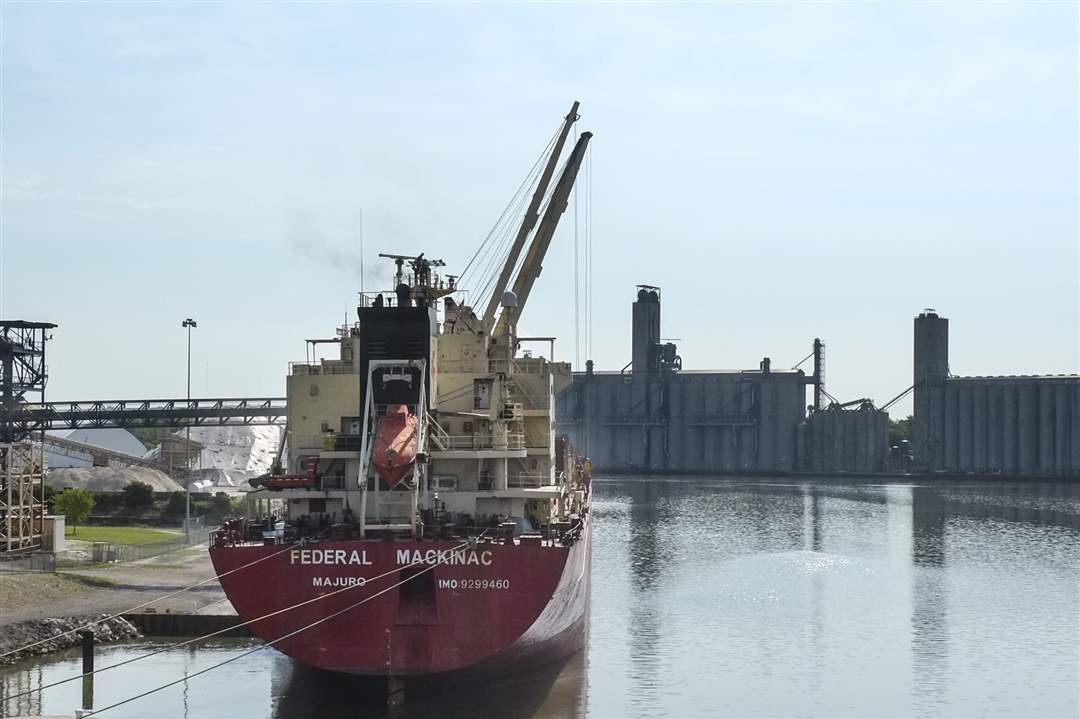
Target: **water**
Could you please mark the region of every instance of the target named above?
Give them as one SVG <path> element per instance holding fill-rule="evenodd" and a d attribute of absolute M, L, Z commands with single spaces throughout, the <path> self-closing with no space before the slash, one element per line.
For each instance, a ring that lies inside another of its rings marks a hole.
<path fill-rule="evenodd" d="M 1080 483 L 935 482 L 918 484 L 652 479 L 596 482 L 592 610 L 589 649 L 562 667 L 490 686 L 430 689 L 412 695 L 413 705 L 392 717 L 612 717 L 1077 717 L 1080 711 Z M 197 677 L 192 673 L 252 648 L 251 642 L 226 642 L 166 654 L 100 675 L 94 691 L 97 708 L 187 674 L 187 682 L 102 714 L 108 717 L 205 717 L 303 719 L 386 715 L 352 680 L 310 671 L 267 649 Z M 0 672 L 4 695 L 80 672 L 77 655 L 70 653 Z M 71 714 L 81 700 L 82 688 L 75 681 L 5 710 Z M 144 644 L 102 648 L 97 666 L 146 651 Z"/>

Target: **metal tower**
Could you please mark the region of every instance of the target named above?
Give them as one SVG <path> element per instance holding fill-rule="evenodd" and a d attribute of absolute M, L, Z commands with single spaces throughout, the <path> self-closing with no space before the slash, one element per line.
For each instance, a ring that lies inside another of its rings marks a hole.
<path fill-rule="evenodd" d="M 44 453 L 44 430 L 39 434 L 10 420 L 16 409 L 28 401 L 27 395 L 38 395 L 33 400 L 44 402 L 47 371 L 45 360 L 45 346 L 49 332 L 56 324 L 18 320 L 0 321 L 0 410 L 0 483 L 0 552 L 7 553 L 31 550 L 41 546 L 43 533 Z"/>

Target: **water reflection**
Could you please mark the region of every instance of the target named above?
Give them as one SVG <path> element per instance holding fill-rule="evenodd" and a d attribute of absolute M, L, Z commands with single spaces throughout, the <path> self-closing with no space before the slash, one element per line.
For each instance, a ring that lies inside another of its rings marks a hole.
<path fill-rule="evenodd" d="M 378 681 L 315 670 L 279 656 L 275 658 L 271 679 L 274 719 L 354 719 L 369 718 L 418 719 L 432 717 L 443 719 L 476 719 L 480 717 L 531 717 L 538 716 L 574 718 L 584 716 L 585 677 L 583 653 L 579 652 L 566 661 L 495 681 L 449 680 L 407 683 L 405 706 L 389 709 L 384 706 L 384 684 Z"/>
<path fill-rule="evenodd" d="M 150 699 L 117 708 L 108 716 L 173 719 L 178 716 L 295 719 L 307 717 L 519 717 L 526 719 L 822 716 L 1080 716 L 1080 600 L 1080 483 L 921 482 L 916 484 L 745 479 L 660 479 L 597 481 L 589 649 L 560 666 L 496 682 L 431 684 L 408 689 L 408 705 L 387 713 L 380 686 L 302 667 L 269 650 L 231 664 L 228 674 L 205 673 Z M 79 670 L 77 652 L 0 670 L 0 714 L 70 714 L 81 700 L 79 683 L 8 700 L 14 694 Z M 96 683 L 95 698 L 100 706 L 217 663 L 237 648 L 224 645 L 167 653 Z M 120 660 L 145 648 L 108 648 Z"/>
<path fill-rule="evenodd" d="M 913 681 L 915 686 L 914 707 L 920 716 L 939 716 L 943 706 L 948 663 L 948 641 L 946 617 L 947 591 L 944 572 L 930 569 L 944 567 L 946 555 L 947 502 L 937 489 L 917 485 L 911 489 L 911 558 L 914 568 L 912 573 L 911 656 Z"/>
<path fill-rule="evenodd" d="M 661 616 L 657 609 L 656 591 L 663 585 L 664 568 L 670 560 L 671 537 L 664 537 L 668 527 L 671 485 L 666 483 L 640 482 L 629 485 L 630 510 L 629 537 L 630 562 L 629 568 L 633 598 L 631 606 L 631 628 L 628 650 L 631 658 L 631 678 L 637 690 L 629 700 L 640 712 L 647 713 L 658 711 L 663 707 L 657 683 L 660 654 L 658 648 L 662 633 Z"/>

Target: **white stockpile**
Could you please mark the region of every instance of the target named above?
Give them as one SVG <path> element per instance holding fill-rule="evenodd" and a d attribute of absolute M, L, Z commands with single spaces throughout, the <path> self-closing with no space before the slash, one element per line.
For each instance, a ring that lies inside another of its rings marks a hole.
<path fill-rule="evenodd" d="M 48 486 L 58 491 L 73 487 L 85 489 L 89 491 L 120 492 L 130 482 L 139 481 L 150 485 L 155 492 L 167 492 L 182 491 L 183 487 L 166 474 L 158 470 L 146 467 L 105 466 L 106 467 L 85 467 L 57 468 L 49 471 L 45 481 Z"/>
<path fill-rule="evenodd" d="M 201 454 L 202 478 L 212 480 L 215 486 L 249 489 L 247 480 L 268 472 L 280 440 L 281 427 L 269 426 L 216 426 L 212 427 L 195 427 L 191 429 L 191 439 L 202 444 L 205 448 Z M 186 430 L 179 430 L 176 435 L 183 436 Z"/>

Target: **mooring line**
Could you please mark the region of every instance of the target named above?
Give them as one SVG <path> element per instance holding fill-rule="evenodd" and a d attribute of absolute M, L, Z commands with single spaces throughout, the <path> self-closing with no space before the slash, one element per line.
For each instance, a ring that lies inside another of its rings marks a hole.
<path fill-rule="evenodd" d="M 267 648 L 334 618 L 382 595 L 428 572 L 446 561 L 440 556 L 436 563 L 431 564 L 424 569 L 368 597 L 362 599 L 344 608 L 269 642 L 263 644 L 248 651 L 168 683 L 97 710 L 84 711 L 81 716 L 86 717 L 93 716 L 144 697 L 175 685 L 185 682 L 190 679 Z M 448 550 L 447 555 L 469 545 L 474 542 L 466 542 L 454 550 Z M 354 587 L 347 587 L 340 591 L 363 585 L 354 585 Z M 414 563 L 406 566 L 413 566 L 420 563 Z"/>
<path fill-rule="evenodd" d="M 120 662 L 53 682 L 33 689 L 10 695 L 6 698 L 11 699 L 43 691 L 50 688 L 151 657 L 173 649 L 183 647 L 269 618 L 336 595 L 349 590 L 365 586 L 369 583 L 377 581 L 403 569 L 417 566 L 427 563 L 423 560 L 397 567 L 371 578 L 360 584 L 350 585 L 274 611 L 263 615 L 228 626 L 210 633 L 177 643 L 167 645 L 151 652 L 124 660 Z M 470 546 L 474 546 L 477 540 L 486 534 L 486 529 L 476 539 L 464 542 L 448 550 L 442 550 L 441 555 L 448 557 Z M 445 562 L 441 557 L 430 568 Z M 418 576 L 428 570 L 425 569 L 412 576 Z M 378 596 L 386 590 L 372 596 Z M 280 641 L 283 637 L 269 644 Z M 389 589 L 400 585 L 392 585 Z"/>
<path fill-rule="evenodd" d="M 294 549 L 296 545 L 289 545 L 285 550 L 271 554 L 225 572 L 205 579 L 197 583 L 113 614 L 107 616 L 84 625 L 0 654 L 0 658 L 15 654 L 64 636 L 76 633 L 130 613 L 167 599 L 171 598 L 229 575 Z"/>

